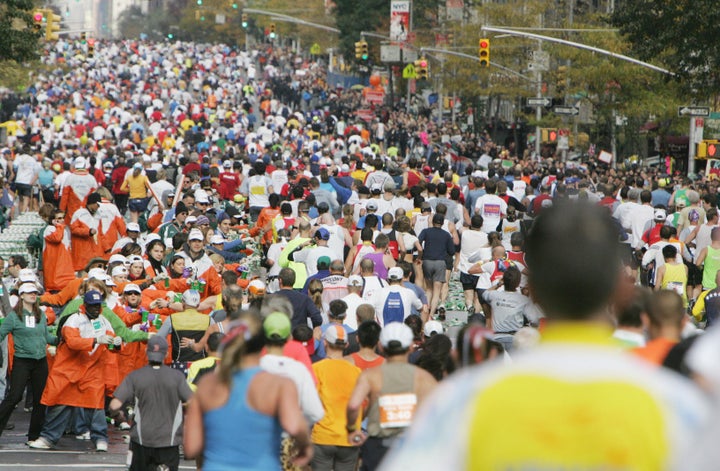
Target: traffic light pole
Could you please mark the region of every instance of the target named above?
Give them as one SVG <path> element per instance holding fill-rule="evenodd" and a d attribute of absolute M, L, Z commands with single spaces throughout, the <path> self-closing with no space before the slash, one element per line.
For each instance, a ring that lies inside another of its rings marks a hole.
<path fill-rule="evenodd" d="M 294 23 L 339 34 L 340 30 L 336 28 L 307 21 L 299 19 L 298 18 L 270 11 L 251 8 L 243 8 L 243 12 L 251 13 L 269 16 L 279 21 Z"/>

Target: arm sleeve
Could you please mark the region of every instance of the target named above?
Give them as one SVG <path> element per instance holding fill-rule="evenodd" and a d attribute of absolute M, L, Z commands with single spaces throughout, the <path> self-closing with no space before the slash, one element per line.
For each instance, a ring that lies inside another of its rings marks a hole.
<path fill-rule="evenodd" d="M 163 337 L 165 337 L 171 332 L 172 326 L 171 318 L 172 317 L 168 316 L 158 331 L 156 335 Z"/>
<path fill-rule="evenodd" d="M 314 382 L 310 373 L 305 367 L 299 367 L 298 370 L 302 376 L 302 380 L 298 391 L 301 408 L 306 418 L 311 425 L 321 420 L 324 416 L 325 412 Z"/>

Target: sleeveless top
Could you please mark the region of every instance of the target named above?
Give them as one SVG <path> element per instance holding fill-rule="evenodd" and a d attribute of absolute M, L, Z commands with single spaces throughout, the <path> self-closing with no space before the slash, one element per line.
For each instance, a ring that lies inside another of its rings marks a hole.
<path fill-rule="evenodd" d="M 383 438 L 388 438 L 401 434 L 407 427 L 385 428 L 381 427 L 381 419 L 380 402 L 385 395 L 397 395 L 414 394 L 414 385 L 415 367 L 408 363 L 391 363 L 385 362 L 380 366 L 382 374 L 382 387 L 379 392 L 377 400 L 372 401 L 368 409 L 368 418 L 367 429 L 370 437 Z"/>
<path fill-rule="evenodd" d="M 711 246 L 708 246 L 706 257 L 704 261 L 704 265 L 702 282 L 702 286 L 704 290 L 712 289 L 716 288 L 715 276 L 720 268 L 720 249 L 715 249 Z"/>
<path fill-rule="evenodd" d="M 262 370 L 258 367 L 237 371 L 233 376 L 233 383 L 227 403 L 220 407 L 206 412 L 203 417 L 205 430 L 204 471 L 260 471 L 281 469 L 279 454 L 281 443 L 281 427 L 278 419 L 258 412 L 250 408 L 246 401 L 249 384 L 257 373 Z"/>
<path fill-rule="evenodd" d="M 379 356 L 374 360 L 370 361 L 363 359 L 359 352 L 355 352 L 350 355 L 354 362 L 355 366 L 364 371 L 370 368 L 378 366 L 384 363 L 385 359 L 381 356 Z"/>
<path fill-rule="evenodd" d="M 363 256 L 363 259 L 371 259 L 374 263 L 374 270 L 378 277 L 384 280 L 387 279 L 388 271 L 387 266 L 386 268 L 383 261 L 384 253 L 377 253 L 373 252 Z"/>
<path fill-rule="evenodd" d="M 687 303 L 687 296 L 686 291 L 687 279 L 687 275 L 685 271 L 685 265 L 681 263 L 679 264 L 671 264 L 665 263 L 665 272 L 662 280 L 660 280 L 662 289 L 667 290 L 676 291 L 682 298 L 685 306 Z"/>

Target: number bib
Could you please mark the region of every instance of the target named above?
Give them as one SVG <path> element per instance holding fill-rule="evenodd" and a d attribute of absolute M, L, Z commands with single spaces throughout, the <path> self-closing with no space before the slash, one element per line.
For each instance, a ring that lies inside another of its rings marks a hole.
<path fill-rule="evenodd" d="M 380 424 L 380 428 L 400 428 L 409 426 L 412 422 L 417 402 L 417 395 L 410 393 L 404 394 L 389 394 L 380 396 L 378 400 Z"/>

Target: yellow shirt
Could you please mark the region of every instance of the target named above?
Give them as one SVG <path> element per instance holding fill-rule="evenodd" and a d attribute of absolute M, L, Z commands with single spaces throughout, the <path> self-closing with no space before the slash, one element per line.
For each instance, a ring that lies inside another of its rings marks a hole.
<path fill-rule="evenodd" d="M 130 175 L 123 183 L 120 190 L 129 191 L 129 198 L 132 199 L 147 198 L 147 186 L 149 183 L 146 176 L 141 174 L 136 177 L 134 175 Z"/>
<path fill-rule="evenodd" d="M 317 381 L 318 392 L 324 408 L 325 414 L 321 420 L 314 425 L 311 438 L 313 443 L 321 445 L 348 446 L 346 424 L 346 409 L 353 390 L 361 371 L 360 369 L 343 359 L 324 359 L 312 365 Z M 356 427 L 360 426 L 362 418 L 358 417 Z"/>

